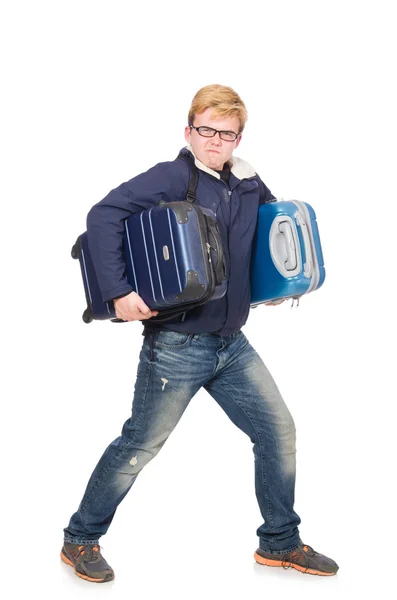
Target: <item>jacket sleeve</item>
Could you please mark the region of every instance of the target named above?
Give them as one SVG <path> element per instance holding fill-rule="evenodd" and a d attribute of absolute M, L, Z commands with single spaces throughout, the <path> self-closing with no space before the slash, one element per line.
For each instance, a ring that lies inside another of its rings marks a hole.
<path fill-rule="evenodd" d="M 132 289 L 127 280 L 123 252 L 124 224 L 125 219 L 132 215 L 157 205 L 160 200 L 170 201 L 184 199 L 188 185 L 188 167 L 180 161 L 175 161 L 164 163 L 160 163 L 143 173 L 114 189 L 102 200 L 93 206 L 87 216 L 87 237 L 90 252 L 104 302 L 130 293 Z"/>
<path fill-rule="evenodd" d="M 264 183 L 259 176 L 260 175 L 257 175 L 258 179 L 260 198 L 259 205 L 263 204 L 277 201 L 277 199 L 271 192 Z"/>

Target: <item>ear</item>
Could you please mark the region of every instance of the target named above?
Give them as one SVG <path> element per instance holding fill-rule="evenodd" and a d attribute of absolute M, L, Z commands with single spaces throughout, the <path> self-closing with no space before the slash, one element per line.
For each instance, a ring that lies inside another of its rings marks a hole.
<path fill-rule="evenodd" d="M 191 131 L 190 126 L 186 126 L 185 129 L 185 137 L 186 141 L 190 144 L 191 138 Z"/>
<path fill-rule="evenodd" d="M 235 142 L 235 144 L 234 148 L 237 148 L 242 138 L 242 134 L 239 134 Z"/>

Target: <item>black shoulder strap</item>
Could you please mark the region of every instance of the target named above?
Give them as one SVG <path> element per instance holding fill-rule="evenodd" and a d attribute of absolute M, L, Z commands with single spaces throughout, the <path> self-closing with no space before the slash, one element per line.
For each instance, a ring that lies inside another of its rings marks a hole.
<path fill-rule="evenodd" d="M 176 159 L 180 159 L 184 161 L 188 164 L 191 173 L 191 177 L 189 182 L 189 186 L 186 197 L 186 200 L 191 203 L 194 203 L 196 199 L 196 192 L 198 180 L 198 170 L 195 164 L 194 159 L 190 154 L 183 153 L 181 152 Z"/>

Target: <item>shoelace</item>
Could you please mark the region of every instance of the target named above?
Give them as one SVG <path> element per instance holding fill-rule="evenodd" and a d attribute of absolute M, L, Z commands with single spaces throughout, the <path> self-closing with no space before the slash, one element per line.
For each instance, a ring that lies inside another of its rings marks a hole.
<path fill-rule="evenodd" d="M 84 546 L 83 545 L 78 547 L 79 552 L 79 556 L 80 555 L 84 556 L 84 561 L 90 562 L 91 561 L 100 557 L 100 546 L 98 545 L 90 545 L 88 544 Z"/>
<path fill-rule="evenodd" d="M 300 566 L 305 567 L 306 572 L 309 568 L 309 562 L 307 556 L 314 556 L 315 552 L 313 548 L 307 545 L 303 546 L 297 550 L 294 550 L 286 554 L 282 561 L 281 566 L 285 569 L 291 568 L 291 564 L 293 561 L 294 557 L 304 557 L 305 564 Z M 300 563 L 295 563 L 298 564 Z"/>

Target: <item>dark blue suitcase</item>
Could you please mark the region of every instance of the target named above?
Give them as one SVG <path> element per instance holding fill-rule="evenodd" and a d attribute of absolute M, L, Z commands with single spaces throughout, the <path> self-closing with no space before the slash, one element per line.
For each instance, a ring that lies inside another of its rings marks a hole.
<path fill-rule="evenodd" d="M 257 230 L 254 241 L 251 265 L 251 307 L 265 302 L 291 298 L 298 299 L 303 295 L 318 289 L 323 284 L 325 277 L 324 263 L 315 211 L 309 204 L 299 201 L 279 201 L 259 206 Z"/>
<path fill-rule="evenodd" d="M 220 235 L 214 214 L 209 210 L 187 201 L 164 203 L 131 216 L 125 222 L 125 232 L 123 248 L 127 279 L 133 290 L 143 299 L 150 309 L 159 311 L 159 316 L 151 318 L 151 322 L 161 321 L 175 316 L 206 302 L 220 298 L 226 293 L 225 263 Z M 77 240 L 72 249 L 72 258 L 79 258 L 88 308 L 83 313 L 83 320 L 88 323 L 94 320 L 115 319 L 115 311 L 113 301 L 103 302 L 88 244 L 87 233 L 83 233 Z"/>

